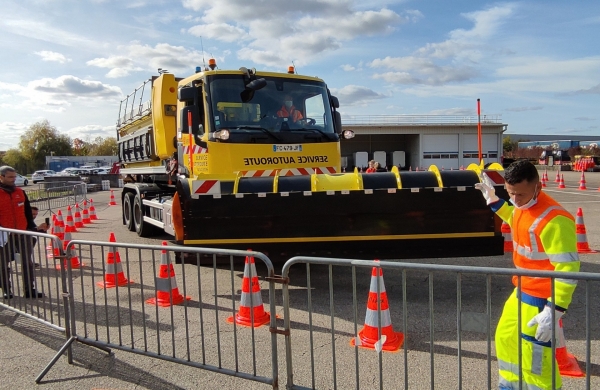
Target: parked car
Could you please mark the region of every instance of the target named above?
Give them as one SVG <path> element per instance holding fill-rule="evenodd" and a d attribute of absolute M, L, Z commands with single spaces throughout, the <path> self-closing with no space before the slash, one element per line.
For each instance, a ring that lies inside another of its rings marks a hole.
<path fill-rule="evenodd" d="M 45 176 L 51 176 L 56 175 L 56 172 L 52 170 L 38 170 L 33 173 L 32 178 L 33 183 L 35 184 L 41 181 L 44 181 Z"/>
<path fill-rule="evenodd" d="M 62 176 L 74 176 L 78 175 L 79 168 L 73 167 L 68 167 L 57 173 L 57 175 Z"/>
<path fill-rule="evenodd" d="M 29 182 L 29 179 L 19 174 L 17 174 L 17 177 L 15 183 L 16 186 L 27 186 Z"/>

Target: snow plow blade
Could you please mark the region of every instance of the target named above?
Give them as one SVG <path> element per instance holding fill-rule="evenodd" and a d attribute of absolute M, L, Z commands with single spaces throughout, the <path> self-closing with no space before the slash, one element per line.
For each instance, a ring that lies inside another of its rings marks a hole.
<path fill-rule="evenodd" d="M 248 249 L 264 252 L 276 259 L 298 255 L 394 259 L 438 257 L 489 256 L 503 254 L 503 240 L 498 219 L 485 203 L 480 191 L 472 186 L 480 180 L 474 171 L 398 172 L 366 174 L 317 175 L 277 179 L 277 192 L 273 191 L 273 178 L 249 178 L 230 186 L 225 182 L 221 183 L 222 194 L 193 196 L 191 192 L 192 184 L 184 180 L 177 184 L 177 192 L 184 233 L 175 236 L 178 244 L 217 248 Z M 335 180 L 347 182 L 351 178 L 347 175 L 357 175 L 361 189 L 345 190 L 335 189 Z M 320 178 L 323 185 L 334 189 L 312 191 Z"/>

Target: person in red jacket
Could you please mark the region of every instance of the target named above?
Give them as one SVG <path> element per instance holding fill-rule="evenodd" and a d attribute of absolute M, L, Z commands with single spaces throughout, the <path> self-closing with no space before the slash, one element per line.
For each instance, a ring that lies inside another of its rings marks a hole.
<path fill-rule="evenodd" d="M 0 232 L 0 244 L 2 248 L 0 252 L 0 287 L 3 291 L 3 299 L 11 299 L 13 295 L 10 281 L 9 264 L 15 252 L 21 254 L 24 298 L 42 298 L 43 294 L 37 291 L 35 285 L 34 265 L 32 260 L 33 244 L 32 236 L 4 232 Z M 14 186 L 17 175 L 16 170 L 9 166 L 1 166 L 0 171 L 0 206 L 0 227 L 21 230 L 37 231 L 38 229 L 34 221 L 30 204 L 26 194 L 21 188 Z"/>

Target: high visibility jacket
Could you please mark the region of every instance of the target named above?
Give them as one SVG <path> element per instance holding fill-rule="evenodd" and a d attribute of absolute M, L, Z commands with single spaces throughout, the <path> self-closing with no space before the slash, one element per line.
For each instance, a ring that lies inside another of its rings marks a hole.
<path fill-rule="evenodd" d="M 513 254 L 513 261 L 516 268 L 532 270 L 550 270 L 568 272 L 579 272 L 580 264 L 577 249 L 577 241 L 574 217 L 565 210 L 554 199 L 540 191 L 536 204 L 525 210 L 518 209 L 502 200 L 491 206 L 498 215 L 511 226 L 512 236 L 514 249 Z M 532 296 L 551 300 L 551 278 L 521 277 L 521 288 L 523 292 Z M 555 304 L 562 308 L 567 309 L 571 301 L 573 292 L 576 286 L 576 280 L 556 278 L 555 283 Z M 518 277 L 513 276 L 513 285 L 518 286 Z"/>
<path fill-rule="evenodd" d="M 14 191 L 10 193 L 0 188 L 0 209 L 0 226 L 6 228 L 24 230 L 30 229 L 35 226 L 32 216 L 29 219 L 26 213 L 26 206 L 29 203 L 25 193 L 21 188 L 15 187 Z M 31 211 L 29 207 L 29 215 L 31 215 Z"/>
<path fill-rule="evenodd" d="M 302 113 L 293 106 L 288 110 L 286 106 L 282 106 L 282 108 L 277 112 L 277 116 L 279 117 L 290 118 L 292 122 L 296 122 L 299 120 L 303 119 L 303 117 Z"/>

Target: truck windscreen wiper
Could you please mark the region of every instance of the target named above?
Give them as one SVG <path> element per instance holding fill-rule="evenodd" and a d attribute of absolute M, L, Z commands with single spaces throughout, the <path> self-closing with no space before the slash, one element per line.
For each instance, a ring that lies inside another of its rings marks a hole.
<path fill-rule="evenodd" d="M 324 136 L 326 138 L 330 140 L 330 134 L 328 133 L 326 133 L 321 130 L 317 128 L 304 128 L 303 131 L 314 131 L 318 132 Z"/>
<path fill-rule="evenodd" d="M 248 125 L 241 125 L 234 128 L 237 129 L 243 129 L 256 130 L 260 130 L 269 135 L 275 139 L 279 142 L 281 142 L 281 141 L 274 133 L 269 130 L 260 126 Z"/>

